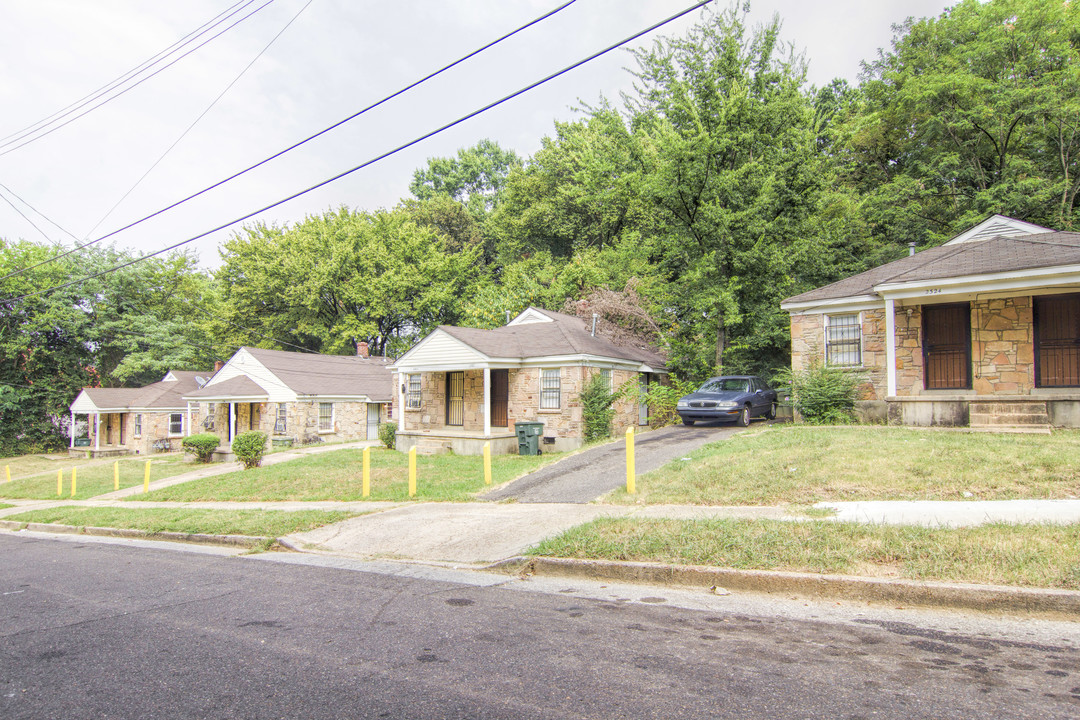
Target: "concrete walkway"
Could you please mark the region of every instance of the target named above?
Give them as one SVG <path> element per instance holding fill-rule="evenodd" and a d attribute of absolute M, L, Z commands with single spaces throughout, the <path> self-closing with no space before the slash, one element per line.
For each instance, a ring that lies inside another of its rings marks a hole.
<path fill-rule="evenodd" d="M 969 527 L 993 523 L 1046 523 L 1057 524 L 1080 523 L 1080 499 L 1045 500 L 1041 499 L 1022 499 L 991 501 L 883 501 L 827 502 L 818 503 L 815 507 L 833 509 L 837 513 L 832 519 L 839 521 L 848 521 L 877 524 L 904 525 L 919 525 L 931 527 Z"/>

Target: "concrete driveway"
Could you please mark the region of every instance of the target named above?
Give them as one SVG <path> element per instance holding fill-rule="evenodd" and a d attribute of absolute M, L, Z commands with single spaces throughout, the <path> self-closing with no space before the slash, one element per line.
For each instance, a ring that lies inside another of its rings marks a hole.
<path fill-rule="evenodd" d="M 625 439 L 582 451 L 479 497 L 483 500 L 498 501 L 513 500 L 523 503 L 587 503 L 614 489 L 624 485 L 626 481 L 625 456 Z M 725 439 L 745 429 L 732 424 L 698 423 L 690 427 L 678 425 L 643 433 L 635 438 L 635 465 L 637 474 L 648 472 L 688 454 L 706 444 Z M 754 420 L 750 427 L 759 427 L 766 422 Z"/>

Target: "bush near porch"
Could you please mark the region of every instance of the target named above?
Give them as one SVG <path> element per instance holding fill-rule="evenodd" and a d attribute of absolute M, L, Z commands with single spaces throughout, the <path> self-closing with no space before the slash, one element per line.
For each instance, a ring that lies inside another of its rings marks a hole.
<path fill-rule="evenodd" d="M 127 498 L 131 500 L 208 501 L 304 501 L 327 500 L 351 501 L 362 499 L 362 450 L 348 449 L 317 454 L 269 466 L 196 480 Z M 417 455 L 417 495 L 413 499 L 423 501 L 469 501 L 478 492 L 516 478 L 561 457 L 558 453 L 540 456 L 496 455 L 492 457 L 493 485 L 485 486 L 483 479 L 483 460 L 481 456 Z M 369 500 L 408 501 L 408 454 L 381 448 L 371 448 L 371 494 Z"/>
<path fill-rule="evenodd" d="M 618 503 L 662 503 L 720 505 L 812 504 L 823 501 L 868 500 L 994 500 L 1032 498 L 1080 498 L 1080 431 L 1064 430 L 1048 435 L 998 434 L 867 426 L 817 426 L 786 425 L 745 432 L 693 452 L 688 460 L 679 460 L 637 478 L 637 494 L 629 497 L 624 490 L 614 491 L 607 500 Z"/>

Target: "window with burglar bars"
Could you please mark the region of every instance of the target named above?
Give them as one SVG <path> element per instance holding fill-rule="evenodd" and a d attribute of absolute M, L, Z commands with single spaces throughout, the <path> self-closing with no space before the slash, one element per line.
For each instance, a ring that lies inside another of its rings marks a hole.
<path fill-rule="evenodd" d="M 862 362 L 861 357 L 861 329 L 858 312 L 853 314 L 833 315 L 826 316 L 826 365 L 844 367 L 860 366 Z"/>
<path fill-rule="evenodd" d="M 284 434 L 287 430 L 287 407 L 286 403 L 278 403 L 276 415 L 274 432 L 277 434 Z"/>
<path fill-rule="evenodd" d="M 319 404 L 319 428 L 320 432 L 333 431 L 333 403 L 328 403 L 324 402 Z"/>
<path fill-rule="evenodd" d="M 406 406 L 409 409 L 417 409 L 421 408 L 421 374 L 409 374 L 407 377 L 407 383 Z"/>
<path fill-rule="evenodd" d="M 559 409 L 561 406 L 561 376 L 560 369 L 556 368 L 554 369 L 542 369 L 541 374 L 540 403 L 540 409 Z"/>
<path fill-rule="evenodd" d="M 1063 295 L 1061 296 L 1035 297 L 1034 305 L 1036 354 L 1035 352 L 1037 387 L 1080 387 L 1080 295 Z"/>
<path fill-rule="evenodd" d="M 447 384 L 448 388 L 447 397 L 447 417 L 446 424 L 452 426 L 463 426 L 464 422 L 464 372 L 459 371 L 447 373 Z"/>
<path fill-rule="evenodd" d="M 215 403 L 207 403 L 206 417 L 204 418 L 203 425 L 206 430 L 214 430 L 216 426 L 216 407 Z"/>
<path fill-rule="evenodd" d="M 183 432 L 183 413 L 170 413 L 169 432 L 172 435 L 181 435 Z"/>

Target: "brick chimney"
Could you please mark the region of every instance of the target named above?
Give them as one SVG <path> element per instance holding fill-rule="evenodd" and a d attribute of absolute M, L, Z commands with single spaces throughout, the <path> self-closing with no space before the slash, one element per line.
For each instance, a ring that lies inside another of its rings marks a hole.
<path fill-rule="evenodd" d="M 361 341 L 356 344 L 356 353 L 358 357 L 369 357 L 369 345 L 366 341 Z"/>
<path fill-rule="evenodd" d="M 218 361 L 215 361 L 214 372 L 215 374 L 221 370 L 224 364 L 224 362 L 220 360 L 216 360 Z"/>

